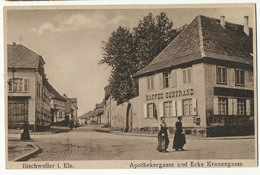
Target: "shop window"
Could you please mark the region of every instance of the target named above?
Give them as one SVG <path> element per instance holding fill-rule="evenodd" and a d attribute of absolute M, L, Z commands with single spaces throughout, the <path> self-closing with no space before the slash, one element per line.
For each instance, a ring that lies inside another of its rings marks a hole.
<path fill-rule="evenodd" d="M 244 70 L 240 69 L 236 69 L 235 72 L 235 81 L 236 85 L 240 85 L 241 86 L 245 85 L 245 75 Z"/>
<path fill-rule="evenodd" d="M 217 66 L 217 83 L 222 84 L 227 84 L 227 68 L 222 66 Z"/>
<path fill-rule="evenodd" d="M 163 105 L 165 106 L 163 106 L 164 112 L 164 117 L 171 117 L 172 115 L 172 102 L 170 101 L 166 102 L 165 101 Z"/>
<path fill-rule="evenodd" d="M 166 88 L 170 87 L 171 77 L 171 73 L 169 72 L 164 72 L 163 75 L 163 87 Z"/>
<path fill-rule="evenodd" d="M 192 80 L 191 68 L 187 68 L 182 70 L 183 74 L 183 84 L 191 84 Z"/>
<path fill-rule="evenodd" d="M 154 76 L 151 76 L 147 77 L 147 90 L 153 90 L 154 88 Z"/>
<path fill-rule="evenodd" d="M 219 98 L 218 101 L 218 114 L 221 115 L 226 115 L 227 113 L 227 99 L 225 98 Z"/>
<path fill-rule="evenodd" d="M 245 115 L 245 100 L 243 99 L 238 99 L 237 102 L 237 114 L 240 115 Z"/>
<path fill-rule="evenodd" d="M 15 78 L 13 79 L 9 79 L 9 86 L 8 88 L 9 92 L 28 92 L 28 90 L 29 84 L 28 79 L 19 78 Z"/>
<path fill-rule="evenodd" d="M 193 114 L 192 99 L 187 99 L 183 100 L 183 102 L 184 116 L 194 115 Z"/>

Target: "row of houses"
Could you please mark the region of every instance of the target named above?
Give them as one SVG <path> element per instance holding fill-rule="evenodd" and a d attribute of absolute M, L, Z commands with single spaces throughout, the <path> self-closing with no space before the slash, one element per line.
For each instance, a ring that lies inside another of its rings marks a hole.
<path fill-rule="evenodd" d="M 224 15 L 218 19 L 199 15 L 150 63 L 145 67 L 137 72 L 133 77 L 138 79 L 139 85 L 139 96 L 132 99 L 122 104 L 118 105 L 109 92 L 109 87 L 105 87 L 105 94 L 102 118 L 113 128 L 128 132 L 144 132 L 153 133 L 157 131 L 159 121 L 162 116 L 166 117 L 166 122 L 172 133 L 178 116 L 183 116 L 183 126 L 186 132 L 194 135 L 203 136 L 217 136 L 240 135 L 254 134 L 254 123 L 255 119 L 254 114 L 254 83 L 255 79 L 254 75 L 253 56 L 253 31 L 248 24 L 248 16 L 245 16 L 243 25 L 236 24 L 226 21 Z"/>
<path fill-rule="evenodd" d="M 28 122 L 31 128 L 36 131 L 51 127 L 51 126 L 56 124 L 67 125 L 70 120 L 77 118 L 77 98 L 69 98 L 65 95 L 60 95 L 50 83 L 47 78 L 44 68 L 45 61 L 42 57 L 21 44 L 12 43 L 14 44 L 7 45 L 7 57 L 8 73 L 7 75 L 8 79 L 7 83 L 8 87 L 8 104 L 7 108 L 8 114 L 8 128 L 19 128 L 24 122 Z"/>

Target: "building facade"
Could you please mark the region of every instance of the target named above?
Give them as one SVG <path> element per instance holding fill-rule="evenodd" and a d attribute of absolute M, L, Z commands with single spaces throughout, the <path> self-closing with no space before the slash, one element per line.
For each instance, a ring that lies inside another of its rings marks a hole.
<path fill-rule="evenodd" d="M 66 124 L 65 119 L 65 103 L 68 101 L 59 94 L 51 84 L 47 81 L 46 86 L 49 91 L 51 94 L 51 100 L 50 104 L 51 110 L 51 121 L 52 125 L 62 125 Z"/>
<path fill-rule="evenodd" d="M 8 128 L 15 128 L 19 127 L 26 121 L 30 124 L 31 128 L 35 130 L 41 129 L 46 127 L 50 127 L 50 94 L 45 85 L 46 79 L 44 71 L 44 65 L 45 63 L 42 57 L 24 46 L 14 43 L 7 46 L 7 56 L 8 72 L 7 76 L 8 78 L 7 82 L 8 88 Z"/>
<path fill-rule="evenodd" d="M 140 101 L 139 118 L 139 127 L 152 129 L 158 126 L 159 118 L 165 115 L 167 124 L 171 130 L 174 128 L 177 116 L 183 116 L 183 126 L 186 131 L 195 135 L 206 136 L 216 136 L 237 135 L 254 134 L 254 91 L 253 58 L 252 30 L 248 25 L 248 17 L 245 17 L 245 26 L 226 22 L 224 17 L 218 19 L 202 16 L 198 16 L 150 63 L 134 75 L 139 81 L 139 97 Z"/>

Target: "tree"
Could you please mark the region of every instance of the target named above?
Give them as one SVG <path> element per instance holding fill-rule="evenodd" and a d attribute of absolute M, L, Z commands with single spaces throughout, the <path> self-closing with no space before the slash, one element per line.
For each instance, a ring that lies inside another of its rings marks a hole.
<path fill-rule="evenodd" d="M 111 93 L 114 98 L 120 103 L 121 103 L 127 99 L 130 99 L 135 93 L 133 90 L 133 82 L 131 76 L 137 70 L 133 68 L 137 66 L 137 61 L 135 56 L 136 50 L 135 41 L 130 29 L 125 27 L 120 26 L 114 31 L 113 31 L 107 42 L 103 42 L 103 58 L 100 62 L 100 64 L 106 64 L 112 67 L 111 76 L 110 74 L 109 83 L 111 87 Z"/>
<path fill-rule="evenodd" d="M 111 89 L 111 93 L 113 97 L 120 103 L 130 99 L 138 95 L 138 80 L 132 78 L 132 75 L 142 68 L 147 65 L 180 33 L 180 30 L 173 29 L 173 22 L 167 17 L 166 13 L 162 12 L 155 17 L 150 13 L 141 20 L 138 23 L 137 27 L 133 28 L 133 32 L 130 32 L 130 28 L 119 26 L 116 30 L 112 32 L 107 42 L 103 42 L 103 58 L 100 62 L 100 64 L 106 64 L 112 67 L 111 76 L 110 74 L 109 82 Z"/>
<path fill-rule="evenodd" d="M 136 51 L 137 60 L 139 61 L 139 65 L 138 69 L 142 68 L 148 64 L 167 46 L 177 35 L 177 30 L 173 29 L 173 23 L 167 16 L 165 12 L 162 12 L 154 18 L 152 14 L 150 13 L 141 20 L 139 22 L 138 26 L 134 28 L 134 34 L 136 41 L 137 49 L 136 47 L 137 53 Z"/>

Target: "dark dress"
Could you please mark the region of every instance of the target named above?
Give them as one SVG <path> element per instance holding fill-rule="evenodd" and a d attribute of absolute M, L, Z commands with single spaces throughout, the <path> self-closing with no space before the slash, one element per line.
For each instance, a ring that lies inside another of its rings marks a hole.
<path fill-rule="evenodd" d="M 158 142 L 157 151 L 161 152 L 165 152 L 168 147 L 169 143 L 169 140 L 167 130 L 168 129 L 166 123 L 161 123 L 160 125 L 160 129 L 158 133 Z"/>
<path fill-rule="evenodd" d="M 173 149 L 182 149 L 184 145 L 185 143 L 186 145 L 186 139 L 184 134 L 182 134 L 183 130 L 182 129 L 182 122 L 178 121 L 177 121 L 175 125 L 176 129 L 176 130 L 174 138 Z"/>
<path fill-rule="evenodd" d="M 23 126 L 23 133 L 22 131 L 20 140 L 31 140 L 29 131 L 29 127 L 28 123 L 24 123 Z"/>

